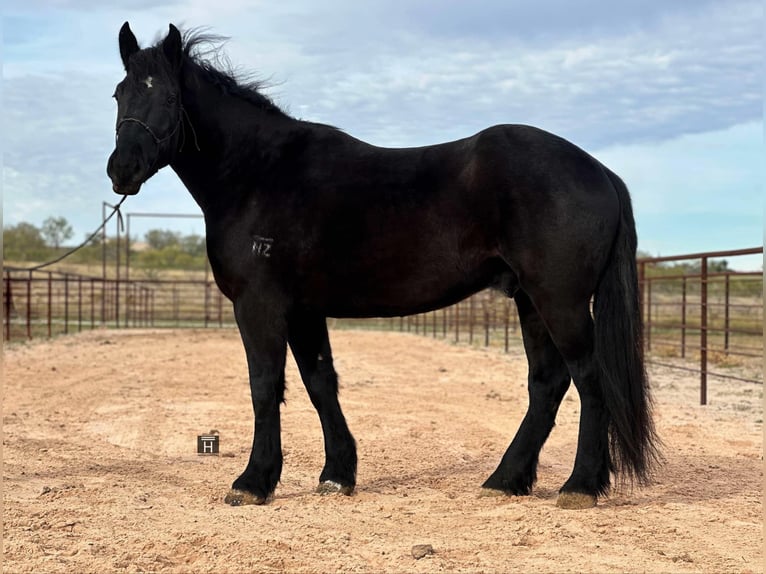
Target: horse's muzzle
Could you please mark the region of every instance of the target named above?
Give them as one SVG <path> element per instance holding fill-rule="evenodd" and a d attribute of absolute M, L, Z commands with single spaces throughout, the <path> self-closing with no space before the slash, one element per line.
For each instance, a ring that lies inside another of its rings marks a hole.
<path fill-rule="evenodd" d="M 134 158 L 126 158 L 123 154 L 121 157 L 115 149 L 108 161 L 106 172 L 112 183 L 112 190 L 116 193 L 122 195 L 133 195 L 137 194 L 143 183 L 149 177 L 145 177 L 145 169 L 142 167 L 141 162 Z"/>
<path fill-rule="evenodd" d="M 141 187 L 142 183 L 134 184 L 125 184 L 121 185 L 113 182 L 112 187 L 113 192 L 120 195 L 136 195 L 139 191 Z"/>

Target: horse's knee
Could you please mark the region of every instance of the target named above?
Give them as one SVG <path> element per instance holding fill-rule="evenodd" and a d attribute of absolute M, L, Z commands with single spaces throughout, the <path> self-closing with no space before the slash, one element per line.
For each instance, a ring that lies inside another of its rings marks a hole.
<path fill-rule="evenodd" d="M 250 387 L 252 404 L 257 415 L 262 414 L 266 415 L 277 410 L 280 403 L 284 401 L 284 374 L 275 376 L 271 375 L 260 376 L 251 380 Z"/>

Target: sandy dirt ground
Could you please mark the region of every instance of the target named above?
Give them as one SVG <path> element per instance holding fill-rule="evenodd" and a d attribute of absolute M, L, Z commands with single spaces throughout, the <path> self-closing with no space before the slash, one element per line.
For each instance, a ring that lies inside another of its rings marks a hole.
<path fill-rule="evenodd" d="M 4 358 L 3 446 L 3 555 L 5 572 L 569 572 L 762 572 L 763 386 L 710 380 L 709 407 L 698 406 L 698 381 L 694 375 L 653 369 L 658 427 L 665 444 L 666 465 L 652 488 L 614 493 L 593 509 L 574 511 L 555 507 L 557 490 L 570 473 L 575 449 L 579 403 L 573 391 L 565 398 L 553 433 L 541 455 L 538 482 L 531 497 L 482 497 L 479 486 L 495 467 L 526 410 L 526 364 L 519 348 L 508 355 L 407 334 L 337 331 L 332 334 L 344 410 L 359 447 L 358 490 L 353 497 L 314 494 L 323 459 L 320 425 L 289 358 L 288 391 L 282 419 L 284 470 L 274 501 L 264 506 L 230 507 L 221 502 L 233 479 L 245 468 L 251 440 L 252 418 L 243 352 L 237 331 L 102 331 L 6 347 Z M 221 457 L 197 456 L 196 436 L 213 429 L 220 432 Z M 431 545 L 433 553 L 416 560 L 411 550 L 417 545 Z"/>

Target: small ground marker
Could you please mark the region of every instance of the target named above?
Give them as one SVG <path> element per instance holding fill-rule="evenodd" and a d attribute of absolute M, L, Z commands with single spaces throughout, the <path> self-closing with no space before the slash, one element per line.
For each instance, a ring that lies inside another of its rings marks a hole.
<path fill-rule="evenodd" d="M 209 433 L 197 436 L 197 454 L 202 455 L 219 455 L 219 436 L 218 431 L 212 429 Z"/>

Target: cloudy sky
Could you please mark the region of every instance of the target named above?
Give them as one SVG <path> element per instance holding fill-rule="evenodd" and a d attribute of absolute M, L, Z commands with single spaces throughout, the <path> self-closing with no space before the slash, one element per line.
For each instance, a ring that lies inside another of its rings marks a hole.
<path fill-rule="evenodd" d="M 100 223 L 102 201 L 115 201 L 104 167 L 114 142 L 115 105 L 110 96 L 123 75 L 117 47 L 117 31 L 127 19 L 142 45 L 154 42 L 171 22 L 186 28 L 203 26 L 230 38 L 224 49 L 234 68 L 256 72 L 271 85 L 267 93 L 292 116 L 335 125 L 355 136 L 381 146 L 415 146 L 461 138 L 495 123 L 529 123 L 564 136 L 596 156 L 625 179 L 632 191 L 642 250 L 661 255 L 756 246 L 763 242 L 763 41 L 764 17 L 762 0 L 321 0 L 188 0 L 172 2 L 149 0 L 5 0 L 3 11 L 3 225 L 27 221 L 37 225 L 50 215 L 64 215 L 74 226 L 78 240 Z M 165 168 L 125 204 L 125 212 L 200 213 L 171 170 Z M 136 220 L 132 229 L 139 235 L 153 226 L 202 233 L 202 223 L 195 220 Z M 750 259 L 745 266 L 760 269 L 761 260 Z"/>

